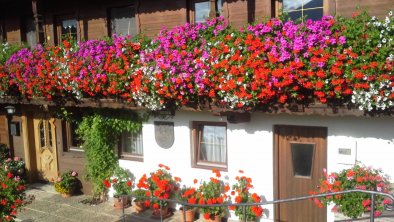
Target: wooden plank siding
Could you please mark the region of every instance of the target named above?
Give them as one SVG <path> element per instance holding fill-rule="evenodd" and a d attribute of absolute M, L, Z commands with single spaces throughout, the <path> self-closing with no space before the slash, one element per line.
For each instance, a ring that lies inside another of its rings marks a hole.
<path fill-rule="evenodd" d="M 372 15 L 376 16 L 380 18 L 384 18 L 387 14 L 389 10 L 394 10 L 394 0 L 336 0 L 336 5 L 335 3 L 336 11 L 337 15 L 339 15 L 347 17 L 351 17 L 353 13 L 357 10 L 358 6 L 361 10 L 367 10 L 370 15 Z"/>
<path fill-rule="evenodd" d="M 109 8 L 131 5 L 135 6 L 136 16 L 136 24 L 138 31 L 150 37 L 156 36 L 164 26 L 170 29 L 175 26 L 184 24 L 190 20 L 189 10 L 190 6 L 190 0 L 163 0 L 159 2 L 155 0 L 116 0 L 112 1 L 106 0 L 89 0 L 85 1 L 71 0 L 66 4 L 59 5 L 56 1 L 45 0 L 41 0 L 43 6 L 44 16 L 44 26 L 45 38 L 50 44 L 55 44 L 55 20 L 56 16 L 73 15 L 78 21 L 78 40 L 101 39 L 108 36 L 108 12 Z M 262 21 L 276 15 L 280 10 L 281 0 L 223 0 L 222 15 L 237 29 L 252 21 Z M 388 10 L 393 8 L 394 0 L 324 0 L 325 8 L 325 14 L 335 14 L 347 17 L 351 16 L 357 7 L 368 10 L 369 13 L 382 18 L 386 15 Z M 19 43 L 24 39 L 22 26 L 25 18 L 33 15 L 30 1 L 8 1 L 7 8 L 2 16 L 4 24 L 5 34 L 6 40 L 11 43 Z"/>
<path fill-rule="evenodd" d="M 9 143 L 8 134 L 7 119 L 5 115 L 0 115 L 0 143 L 6 144 L 8 145 Z"/>
<path fill-rule="evenodd" d="M 6 34 L 5 37 L 6 41 L 12 44 L 17 44 L 23 41 L 21 41 L 20 17 L 15 16 L 13 17 L 9 17 L 5 18 L 5 30 Z"/>
<path fill-rule="evenodd" d="M 140 21 L 140 31 L 150 37 L 156 36 L 159 32 L 164 26 L 170 29 L 176 26 L 181 25 L 187 22 L 188 20 L 187 5 L 187 1 L 183 0 L 174 0 L 160 1 L 162 4 L 158 4 L 156 0 L 145 0 L 143 1 L 139 1 L 137 9 L 138 14 L 137 17 L 137 21 Z"/>

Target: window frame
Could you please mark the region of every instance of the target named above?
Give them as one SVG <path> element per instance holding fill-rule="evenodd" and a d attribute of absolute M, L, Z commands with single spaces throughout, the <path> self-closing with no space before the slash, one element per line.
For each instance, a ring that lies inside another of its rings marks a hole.
<path fill-rule="evenodd" d="M 211 5 L 211 0 L 189 0 L 189 4 L 188 17 L 189 22 L 193 24 L 197 23 L 195 20 L 195 3 L 205 2 L 209 2 Z M 220 14 L 220 10 L 217 8 L 219 7 L 218 0 L 215 0 L 215 7 L 214 11 L 215 17 L 218 17 Z M 209 19 L 212 19 L 211 14 L 212 14 L 211 11 L 212 10 L 210 6 L 210 12 L 208 16 Z M 223 5 L 225 1 L 226 0 L 222 0 L 221 3 L 222 4 L 221 6 L 223 12 Z"/>
<path fill-rule="evenodd" d="M 110 38 L 113 34 L 114 34 L 112 30 L 112 23 L 111 19 L 112 15 L 111 13 L 111 9 L 117 8 L 121 8 L 130 7 L 134 8 L 135 25 L 136 33 L 137 36 L 140 32 L 139 22 L 137 18 L 138 16 L 138 10 L 137 12 L 138 6 L 135 4 L 128 4 L 126 5 L 110 5 L 106 8 L 107 12 L 107 33 Z M 132 37 L 135 37 L 133 36 L 129 35 Z"/>
<path fill-rule="evenodd" d="M 73 129 L 72 125 L 73 124 L 69 122 L 65 122 L 65 127 L 66 145 L 64 151 L 65 152 L 69 152 L 73 151 L 78 152 L 85 152 L 85 150 L 81 147 L 75 146 L 74 147 L 73 140 L 73 135 L 72 131 L 74 130 L 75 131 L 77 129 Z M 82 146 L 82 144 L 80 145 Z"/>
<path fill-rule="evenodd" d="M 61 32 L 62 26 L 62 21 L 66 20 L 70 20 L 72 19 L 76 21 L 76 35 L 77 33 L 76 41 L 80 41 L 81 35 L 80 30 L 80 26 L 79 21 L 76 15 L 72 14 L 69 14 L 65 15 L 61 15 L 55 16 L 54 31 L 55 36 L 54 40 L 54 44 L 57 45 L 61 44 L 62 40 L 62 36 Z"/>
<path fill-rule="evenodd" d="M 202 121 L 201 121 L 192 121 L 191 124 L 191 131 L 192 133 L 191 138 L 192 142 L 191 153 L 192 153 L 191 158 L 192 167 L 194 168 L 209 169 L 207 170 L 216 169 L 223 171 L 227 171 L 228 169 L 228 153 L 227 132 L 227 123 L 225 122 Z M 199 159 L 200 147 L 200 134 L 199 132 L 201 128 L 201 126 L 221 126 L 225 127 L 226 137 L 225 144 L 226 142 L 226 150 L 225 163 L 223 164 L 215 162 L 208 161 L 200 161 Z M 201 165 L 201 162 L 205 163 Z"/>
<path fill-rule="evenodd" d="M 118 145 L 118 153 L 119 159 L 126 160 L 128 160 L 140 162 L 144 162 L 144 149 L 143 136 L 143 132 L 142 128 L 137 132 L 131 132 L 132 134 L 134 133 L 139 135 L 141 139 L 142 149 L 142 154 L 138 154 L 127 152 L 123 152 L 123 148 L 124 144 L 123 135 L 125 133 L 131 133 L 129 132 L 124 132 L 120 137 Z"/>
<path fill-rule="evenodd" d="M 323 0 L 323 7 L 322 5 L 323 12 L 323 16 L 331 14 L 334 15 L 335 13 L 335 8 L 332 4 L 333 1 L 331 0 Z M 283 1 L 285 0 L 272 0 L 274 1 L 275 11 L 275 17 L 279 17 L 283 12 Z"/>

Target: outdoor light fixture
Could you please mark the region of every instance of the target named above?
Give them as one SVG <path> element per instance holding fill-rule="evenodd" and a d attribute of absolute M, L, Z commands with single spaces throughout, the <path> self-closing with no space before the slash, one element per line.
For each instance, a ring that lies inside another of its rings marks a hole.
<path fill-rule="evenodd" d="M 5 106 L 7 107 L 3 107 L 5 108 L 8 115 L 13 115 L 14 114 L 16 109 L 15 108 L 14 106 Z"/>

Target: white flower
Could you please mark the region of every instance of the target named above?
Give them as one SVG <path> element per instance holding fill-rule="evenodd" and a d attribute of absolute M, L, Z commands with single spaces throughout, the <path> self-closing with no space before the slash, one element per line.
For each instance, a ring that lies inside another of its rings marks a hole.
<path fill-rule="evenodd" d="M 393 15 L 393 11 L 390 10 L 388 14 L 390 16 L 392 16 Z"/>
<path fill-rule="evenodd" d="M 386 43 L 387 40 L 384 38 L 382 39 L 382 43 Z"/>
<path fill-rule="evenodd" d="M 382 46 L 380 43 L 376 46 L 379 48 Z"/>

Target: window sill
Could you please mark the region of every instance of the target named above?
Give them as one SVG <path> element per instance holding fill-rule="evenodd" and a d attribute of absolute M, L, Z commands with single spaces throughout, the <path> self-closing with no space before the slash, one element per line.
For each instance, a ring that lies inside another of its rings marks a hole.
<path fill-rule="evenodd" d="M 216 164 L 218 165 L 213 164 L 199 163 L 192 165 L 192 168 L 203 169 L 207 170 L 211 170 L 215 169 L 220 171 L 227 172 L 228 170 L 228 166 L 226 165 L 222 165 Z"/>
<path fill-rule="evenodd" d="M 120 155 L 120 159 L 122 160 L 126 160 L 138 162 L 144 162 L 143 156 L 134 156 L 124 155 Z"/>

